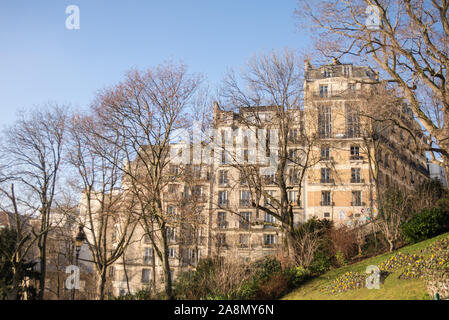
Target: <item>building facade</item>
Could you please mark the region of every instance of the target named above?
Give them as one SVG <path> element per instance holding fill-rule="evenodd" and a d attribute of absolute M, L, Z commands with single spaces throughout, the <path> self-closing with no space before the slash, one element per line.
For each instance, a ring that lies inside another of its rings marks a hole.
<path fill-rule="evenodd" d="M 234 110 L 222 110 L 218 104 L 214 105 L 213 127 L 215 131 L 214 146 L 205 154 L 212 159 L 193 163 L 179 163 L 168 166 L 167 177 L 172 177 L 164 186 L 162 196 L 165 213 L 169 216 L 167 234 L 172 279 L 176 279 L 181 272 L 195 268 L 200 258 L 213 257 L 249 262 L 279 253 L 283 242 L 282 224 L 297 225 L 313 217 L 331 219 L 338 225 L 354 225 L 368 221 L 376 216 L 378 194 L 393 184 L 407 192 L 429 177 L 425 154 L 420 147 L 423 141 L 412 142 L 394 123 L 401 123 L 413 128 L 419 128 L 409 109 L 401 103 L 388 112 L 395 121 L 373 118 L 367 110 L 373 106 L 364 96 L 378 79 L 378 75 L 369 68 L 335 62 L 315 68 L 306 62 L 304 88 L 304 105 L 280 110 L 278 106 L 253 107 Z M 158 290 L 163 288 L 163 267 L 144 228 L 136 226 L 133 238 L 122 259 L 117 260 L 110 270 L 111 294 L 119 295 L 147 288 Z M 278 160 L 284 155 L 286 163 L 279 172 L 279 161 L 273 172 L 260 170 L 268 166 L 250 159 L 269 158 L 275 153 Z M 280 136 L 285 138 L 277 147 L 282 152 L 269 148 L 268 143 Z M 281 223 L 275 215 L 288 212 L 290 217 Z M 192 146 L 181 143 L 184 149 Z M 276 136 L 270 135 L 273 130 L 277 132 Z M 240 136 L 234 132 L 245 132 Z"/>

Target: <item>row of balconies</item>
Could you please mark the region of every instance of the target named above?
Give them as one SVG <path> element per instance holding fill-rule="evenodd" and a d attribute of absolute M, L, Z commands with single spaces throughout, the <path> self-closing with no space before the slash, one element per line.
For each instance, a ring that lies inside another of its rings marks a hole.
<path fill-rule="evenodd" d="M 320 183 L 333 183 L 331 184 L 335 183 L 335 180 L 334 179 L 320 179 Z M 365 179 L 352 179 L 351 178 L 350 183 L 363 183 L 361 184 L 365 183 Z"/>
<path fill-rule="evenodd" d="M 320 206 L 335 206 L 335 202 L 325 202 L 321 201 L 320 204 Z M 352 202 L 351 201 L 350 206 L 364 206 L 366 205 L 365 202 Z"/>

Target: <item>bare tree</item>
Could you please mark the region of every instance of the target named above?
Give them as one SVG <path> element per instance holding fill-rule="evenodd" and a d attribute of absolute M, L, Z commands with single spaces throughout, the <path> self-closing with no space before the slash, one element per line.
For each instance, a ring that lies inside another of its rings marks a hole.
<path fill-rule="evenodd" d="M 0 285 L 6 294 L 8 300 L 15 300 L 19 298 L 20 291 L 23 286 L 22 280 L 24 276 L 23 271 L 23 266 L 33 260 L 31 254 L 38 238 L 39 234 L 32 235 L 30 222 L 33 212 L 29 213 L 20 212 L 19 209 L 20 203 L 17 198 L 14 189 L 14 184 L 11 184 L 10 191 L 0 188 L 1 202 L 0 210 L 4 212 L 8 216 L 11 225 L 10 227 L 14 232 L 15 238 L 12 250 L 7 250 L 7 248 L 0 248 L 0 254 L 9 262 L 12 267 L 12 282 L 10 288 L 1 280 Z M 47 232 L 46 228 L 43 232 Z"/>
<path fill-rule="evenodd" d="M 379 201 L 379 214 L 376 223 L 380 231 L 381 231 L 389 245 L 390 252 L 394 251 L 401 236 L 401 225 L 409 216 L 410 209 L 409 206 L 409 196 L 405 195 L 401 190 L 394 187 L 390 187 L 385 190 Z"/>
<path fill-rule="evenodd" d="M 84 227 L 87 238 L 87 242 L 98 277 L 97 295 L 101 301 L 105 296 L 105 288 L 109 267 L 122 256 L 130 242 L 138 220 L 132 211 L 134 206 L 131 199 L 125 199 L 121 185 L 121 172 L 119 168 L 122 163 L 121 153 L 119 141 L 121 137 L 116 136 L 114 142 L 101 138 L 103 128 L 97 124 L 97 118 L 91 117 L 75 116 L 72 120 L 70 128 L 70 146 L 69 161 L 78 173 L 79 183 L 77 190 L 82 191 L 79 219 L 79 224 Z"/>
<path fill-rule="evenodd" d="M 38 212 L 40 221 L 38 229 L 32 231 L 37 240 L 37 245 L 39 250 L 40 270 L 40 276 L 38 298 L 44 299 L 47 256 L 47 242 L 48 232 L 51 226 L 51 215 L 55 197 L 58 191 L 58 181 L 60 168 L 62 162 L 67 115 L 67 107 L 50 104 L 44 108 L 36 109 L 22 115 L 20 119 L 5 132 L 5 143 L 3 147 L 8 162 L 6 170 L 22 193 L 29 195 L 29 202 L 21 204 Z"/>
<path fill-rule="evenodd" d="M 449 62 L 448 49 L 449 30 L 448 15 L 449 2 L 445 0 L 440 1 L 424 0 L 388 1 L 368 0 L 346 1 L 319 1 L 299 0 L 299 7 L 296 11 L 303 27 L 311 27 L 318 39 L 318 49 L 328 57 L 332 56 L 338 58 L 344 55 L 363 59 L 369 63 L 372 62 L 384 70 L 385 82 L 397 84 L 410 105 L 411 109 L 426 131 L 427 139 L 427 151 L 431 152 L 435 161 L 434 152 L 442 155 L 446 172 L 449 173 L 449 94 L 447 88 L 446 74 Z"/>
<path fill-rule="evenodd" d="M 127 196 L 136 201 L 136 211 L 142 223 L 156 253 L 163 265 L 165 288 L 165 292 L 168 298 L 173 298 L 169 258 L 169 244 L 167 233 L 172 217 L 163 202 L 163 192 L 170 181 L 178 176 L 179 172 L 173 171 L 169 174 L 170 154 L 171 144 L 176 141 L 178 130 L 189 127 L 190 119 L 187 112 L 192 110 L 195 100 L 195 94 L 201 82 L 201 76 L 188 73 L 185 65 L 165 64 L 142 72 L 138 71 L 130 71 L 124 81 L 115 87 L 103 91 L 98 96 L 95 108 L 103 126 L 115 137 L 119 137 L 120 146 L 123 158 L 127 165 L 121 167 L 123 174 L 123 184 L 126 188 Z"/>

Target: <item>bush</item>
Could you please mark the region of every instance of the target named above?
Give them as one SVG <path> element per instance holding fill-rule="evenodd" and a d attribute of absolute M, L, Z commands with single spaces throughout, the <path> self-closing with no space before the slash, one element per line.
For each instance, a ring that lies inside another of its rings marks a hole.
<path fill-rule="evenodd" d="M 278 298 L 284 294 L 287 293 L 290 287 L 288 278 L 283 272 L 278 272 L 270 276 L 268 280 L 260 284 L 256 294 L 256 299 L 274 299 Z"/>
<path fill-rule="evenodd" d="M 449 224 L 449 214 L 441 208 L 432 208 L 430 209 L 423 209 L 420 213 L 415 216 L 409 221 L 402 225 L 401 231 L 405 239 L 411 243 L 419 242 L 438 235 L 448 230 Z"/>
<path fill-rule="evenodd" d="M 332 261 L 333 259 L 332 255 L 328 254 L 328 252 L 324 250 L 320 250 L 318 251 L 317 251 L 310 267 L 311 272 L 315 274 L 322 274 L 326 272 L 331 268 L 333 264 Z"/>
<path fill-rule="evenodd" d="M 295 267 L 285 268 L 284 273 L 288 279 L 289 285 L 292 288 L 296 288 L 300 286 L 304 281 L 308 279 L 311 275 L 310 271 L 302 266 L 299 266 Z"/>

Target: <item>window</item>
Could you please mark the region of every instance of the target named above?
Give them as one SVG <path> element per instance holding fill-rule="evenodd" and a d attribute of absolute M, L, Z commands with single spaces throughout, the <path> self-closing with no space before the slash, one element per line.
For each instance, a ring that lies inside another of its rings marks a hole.
<path fill-rule="evenodd" d="M 299 179 L 298 172 L 294 169 L 290 168 L 292 169 L 289 169 L 289 183 L 292 184 L 297 184 L 299 183 Z"/>
<path fill-rule="evenodd" d="M 360 154 L 360 150 L 359 146 L 351 146 L 350 149 L 350 160 L 357 160 L 361 159 Z"/>
<path fill-rule="evenodd" d="M 351 168 L 351 183 L 359 183 L 361 182 L 360 173 L 361 168 Z"/>
<path fill-rule="evenodd" d="M 218 194 L 218 202 L 220 206 L 227 205 L 228 200 L 227 195 L 227 191 L 219 191 Z"/>
<path fill-rule="evenodd" d="M 289 202 L 293 202 L 293 203 L 297 201 L 297 191 L 295 191 L 289 190 L 288 193 L 288 200 Z"/>
<path fill-rule="evenodd" d="M 321 160 L 329 160 L 330 158 L 330 147 L 328 146 L 321 146 Z"/>
<path fill-rule="evenodd" d="M 330 69 L 327 69 L 323 70 L 323 76 L 324 78 L 328 78 L 332 77 L 332 70 Z"/>
<path fill-rule="evenodd" d="M 353 106 L 347 105 L 346 108 L 346 134 L 348 138 L 355 138 L 360 137 L 360 121 L 359 112 L 357 108 Z"/>
<path fill-rule="evenodd" d="M 175 248 L 169 248 L 168 251 L 169 258 L 174 258 L 175 256 Z"/>
<path fill-rule="evenodd" d="M 172 194 L 175 193 L 176 193 L 177 189 L 178 186 L 174 184 L 170 184 L 168 187 L 168 192 Z"/>
<path fill-rule="evenodd" d="M 265 184 L 275 184 L 276 180 L 275 173 L 270 174 L 264 175 Z"/>
<path fill-rule="evenodd" d="M 193 186 L 192 194 L 195 196 L 200 197 L 202 194 L 202 186 L 200 185 L 197 185 Z"/>
<path fill-rule="evenodd" d="M 329 97 L 328 96 L 328 86 L 326 85 L 320 85 L 320 86 L 319 90 L 320 88 L 319 94 L 321 98 Z"/>
<path fill-rule="evenodd" d="M 193 168 L 193 176 L 196 178 L 201 178 L 201 167 L 198 165 L 194 165 Z"/>
<path fill-rule="evenodd" d="M 273 203 L 272 199 L 270 197 L 268 196 L 275 197 L 274 196 L 274 191 L 266 191 L 266 193 L 270 196 L 265 195 L 267 196 L 264 196 L 264 206 L 269 205 Z"/>
<path fill-rule="evenodd" d="M 169 173 L 172 175 L 178 175 L 179 169 L 178 171 L 178 166 L 174 165 L 170 165 L 169 168 Z"/>
<path fill-rule="evenodd" d="M 142 269 L 142 273 L 141 282 L 144 283 L 149 283 L 150 281 L 150 269 Z"/>
<path fill-rule="evenodd" d="M 240 184 L 243 185 L 247 185 L 247 180 L 245 174 L 241 172 L 240 175 Z"/>
<path fill-rule="evenodd" d="M 321 106 L 319 107 L 318 116 L 318 123 L 319 137 L 322 138 L 330 138 L 331 136 L 331 110 L 330 106 Z"/>
<path fill-rule="evenodd" d="M 267 245 L 274 245 L 275 243 L 275 235 L 273 234 L 264 234 L 264 244 Z"/>
<path fill-rule="evenodd" d="M 251 212 L 242 212 L 241 215 L 239 225 L 240 229 L 244 229 L 248 231 L 251 220 Z"/>
<path fill-rule="evenodd" d="M 344 76 L 350 76 L 350 66 L 344 66 L 343 68 Z"/>
<path fill-rule="evenodd" d="M 219 170 L 219 184 L 227 184 L 228 182 L 228 177 L 227 175 L 228 171 L 226 170 Z"/>
<path fill-rule="evenodd" d="M 146 248 L 144 248 L 143 263 L 145 264 L 149 264 L 151 261 L 153 254 L 153 249 L 148 247 Z"/>
<path fill-rule="evenodd" d="M 226 213 L 227 212 L 218 212 L 217 217 L 217 222 L 218 228 L 224 229 L 222 228 L 227 228 Z"/>
<path fill-rule="evenodd" d="M 249 235 L 247 234 L 240 234 L 239 237 L 239 244 L 241 248 L 248 248 L 249 246 Z"/>
<path fill-rule="evenodd" d="M 351 205 L 354 206 L 362 206 L 361 191 L 352 191 L 352 201 Z"/>
<path fill-rule="evenodd" d="M 167 214 L 170 215 L 176 215 L 176 213 L 177 211 L 175 206 L 169 205 L 167 207 Z"/>
<path fill-rule="evenodd" d="M 386 152 L 384 160 L 384 164 L 385 168 L 389 168 L 389 154 L 387 153 Z"/>
<path fill-rule="evenodd" d="M 330 168 L 321 168 L 321 183 L 327 183 L 331 182 L 330 179 Z"/>
<path fill-rule="evenodd" d="M 221 150 L 221 160 L 220 158 L 221 164 L 226 164 L 226 150 Z"/>
<path fill-rule="evenodd" d="M 246 190 L 241 190 L 240 193 L 240 205 L 243 206 L 248 206 L 250 205 L 250 201 L 251 197 L 250 191 Z"/>
<path fill-rule="evenodd" d="M 226 234 L 222 233 L 218 234 L 217 235 L 217 245 L 220 247 L 226 246 Z"/>
<path fill-rule="evenodd" d="M 330 217 L 330 213 L 329 212 L 325 212 L 324 214 L 324 218 L 329 218 Z"/>
<path fill-rule="evenodd" d="M 171 227 L 167 227 L 166 231 L 167 233 L 167 237 L 168 241 L 172 241 L 172 242 L 176 241 L 176 229 Z"/>
<path fill-rule="evenodd" d="M 331 204 L 331 192 L 329 191 L 322 191 L 321 196 L 322 200 L 321 202 L 321 206 L 330 206 Z"/>
<path fill-rule="evenodd" d="M 269 223 L 274 223 L 275 221 L 275 220 L 274 216 L 270 215 L 272 214 L 266 213 L 265 214 L 264 222 Z"/>
<path fill-rule="evenodd" d="M 289 137 L 290 141 L 296 142 L 297 140 L 298 142 L 298 129 L 291 129 L 289 132 Z"/>
<path fill-rule="evenodd" d="M 109 270 L 109 277 L 112 279 L 114 279 L 115 273 L 115 267 L 113 266 L 111 266 Z"/>
<path fill-rule="evenodd" d="M 194 261 L 196 256 L 196 252 L 195 249 L 191 248 L 189 248 L 188 251 L 188 256 L 190 260 L 190 261 Z"/>
<path fill-rule="evenodd" d="M 289 161 L 295 163 L 297 162 L 297 150 L 295 149 L 289 149 Z"/>

